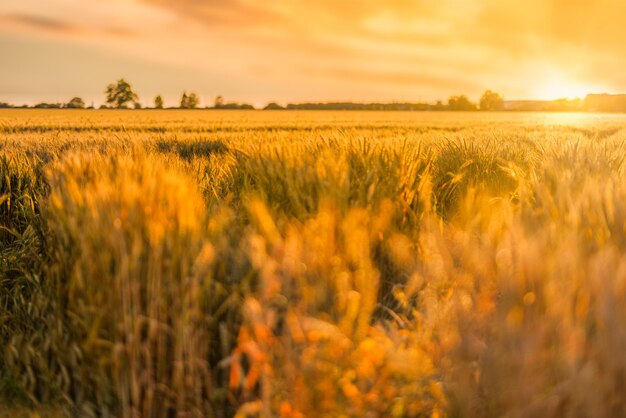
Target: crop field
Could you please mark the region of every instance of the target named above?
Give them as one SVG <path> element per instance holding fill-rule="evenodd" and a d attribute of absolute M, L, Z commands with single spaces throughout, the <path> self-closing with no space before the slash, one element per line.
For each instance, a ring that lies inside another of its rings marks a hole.
<path fill-rule="evenodd" d="M 626 116 L 590 114 L 455 112 L 156 111 L 0 110 L 0 406 L 0 415 L 111 417 L 626 417 Z"/>

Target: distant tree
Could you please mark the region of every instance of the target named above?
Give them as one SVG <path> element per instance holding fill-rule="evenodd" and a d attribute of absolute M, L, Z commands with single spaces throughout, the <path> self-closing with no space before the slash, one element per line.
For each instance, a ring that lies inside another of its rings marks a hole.
<path fill-rule="evenodd" d="M 446 109 L 441 100 L 440 101 L 439 99 L 433 107 L 433 111 L 434 110 L 440 111 Z"/>
<path fill-rule="evenodd" d="M 188 94 L 185 91 L 181 97 L 180 108 L 185 109 L 194 109 L 198 106 L 199 102 L 199 98 L 196 94 L 192 92 Z"/>
<path fill-rule="evenodd" d="M 73 97 L 65 106 L 66 108 L 75 109 L 83 109 L 85 108 L 85 104 L 82 98 L 78 97 Z"/>
<path fill-rule="evenodd" d="M 471 102 L 466 96 L 462 95 L 458 96 L 453 96 L 449 98 L 447 106 L 449 110 L 461 110 L 465 111 L 470 110 L 476 110 L 476 105 Z"/>
<path fill-rule="evenodd" d="M 255 110 L 254 106 L 245 103 L 241 104 L 237 103 L 225 103 L 220 106 L 219 105 L 219 109 L 228 110 Z"/>
<path fill-rule="evenodd" d="M 138 98 L 137 94 L 133 91 L 129 83 L 125 79 L 121 79 L 116 82 L 108 85 L 106 88 L 106 102 L 116 108 L 126 108 L 128 102 L 136 102 Z"/>
<path fill-rule="evenodd" d="M 63 107 L 63 105 L 59 103 L 41 103 L 34 105 L 33 108 L 38 109 L 58 109 Z"/>
<path fill-rule="evenodd" d="M 264 107 L 264 110 L 284 110 L 284 107 L 283 107 L 278 104 L 274 102 L 273 102 L 271 103 L 270 103 Z"/>
<path fill-rule="evenodd" d="M 495 111 L 504 109 L 504 101 L 501 95 L 490 90 L 486 90 L 481 97 L 479 102 L 480 110 Z"/>
<path fill-rule="evenodd" d="M 137 109 L 142 109 L 142 107 L 141 103 L 137 102 L 134 103 L 134 108 Z"/>
<path fill-rule="evenodd" d="M 0 108 L 11 108 L 14 107 L 10 104 L 5 102 L 0 102 Z"/>
<path fill-rule="evenodd" d="M 214 106 L 215 108 L 219 108 L 223 107 L 225 102 L 223 96 L 219 95 L 215 98 L 214 102 Z"/>
<path fill-rule="evenodd" d="M 200 101 L 198 96 L 194 93 L 190 93 L 188 97 L 188 108 L 193 109 L 197 107 Z"/>
<path fill-rule="evenodd" d="M 154 108 L 157 109 L 163 109 L 163 100 L 161 96 L 159 95 L 157 95 L 154 100 Z"/>

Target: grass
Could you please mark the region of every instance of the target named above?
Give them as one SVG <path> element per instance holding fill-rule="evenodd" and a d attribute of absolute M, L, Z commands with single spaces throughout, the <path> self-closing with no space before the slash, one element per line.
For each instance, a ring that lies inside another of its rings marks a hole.
<path fill-rule="evenodd" d="M 0 111 L 0 379 L 1 415 L 44 416 L 203 417 L 304 416 L 480 417 L 562 416 L 608 417 L 626 415 L 625 373 L 626 211 L 623 116 L 504 113 L 212 112 Z"/>

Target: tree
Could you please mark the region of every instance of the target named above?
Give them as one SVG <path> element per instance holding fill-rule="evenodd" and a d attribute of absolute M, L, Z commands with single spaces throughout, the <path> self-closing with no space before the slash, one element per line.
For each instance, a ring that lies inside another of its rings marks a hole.
<path fill-rule="evenodd" d="M 219 95 L 215 98 L 214 103 L 214 107 L 216 108 L 220 108 L 224 106 L 224 101 L 225 103 L 223 96 Z"/>
<path fill-rule="evenodd" d="M 154 100 L 154 108 L 157 109 L 163 109 L 163 100 L 161 96 L 159 95 L 157 95 Z"/>
<path fill-rule="evenodd" d="M 480 110 L 494 111 L 499 110 L 504 110 L 504 101 L 501 95 L 490 90 L 486 90 L 483 94 L 480 99 Z"/>
<path fill-rule="evenodd" d="M 264 110 L 284 110 L 284 107 L 283 107 L 278 104 L 274 102 L 273 102 L 271 103 L 270 103 L 264 107 Z"/>
<path fill-rule="evenodd" d="M 448 110 L 476 110 L 476 105 L 470 102 L 468 98 L 463 95 L 458 96 L 453 96 L 449 98 L 448 103 Z"/>
<path fill-rule="evenodd" d="M 197 107 L 199 103 L 199 97 L 193 92 L 189 94 L 188 99 L 188 107 L 189 109 L 193 109 Z"/>
<path fill-rule="evenodd" d="M 188 92 L 183 92 L 183 94 L 181 98 L 180 107 L 180 108 L 185 109 L 195 109 L 197 106 L 199 102 L 199 98 L 196 94 L 192 92 L 188 94 L 186 93 Z"/>
<path fill-rule="evenodd" d="M 66 108 L 75 109 L 83 109 L 85 108 L 85 104 L 82 98 L 78 97 L 73 97 L 65 106 Z"/>
<path fill-rule="evenodd" d="M 116 82 L 108 85 L 106 89 L 106 102 L 116 108 L 127 108 L 126 104 L 130 102 L 136 102 L 138 98 L 137 94 L 133 91 L 129 83 L 123 79 L 120 79 Z"/>
<path fill-rule="evenodd" d="M 58 109 L 63 107 L 64 106 L 60 103 L 41 103 L 34 105 L 33 108 L 38 109 Z"/>

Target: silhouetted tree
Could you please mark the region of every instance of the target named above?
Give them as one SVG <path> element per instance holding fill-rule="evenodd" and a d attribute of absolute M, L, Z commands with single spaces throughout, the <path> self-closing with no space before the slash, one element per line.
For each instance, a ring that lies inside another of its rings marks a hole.
<path fill-rule="evenodd" d="M 225 103 L 218 107 L 218 109 L 229 110 L 255 110 L 254 106 L 245 103 L 241 104 L 237 103 Z"/>
<path fill-rule="evenodd" d="M 313 103 L 289 103 L 286 107 L 287 110 L 346 110 L 375 111 L 423 111 L 433 109 L 433 106 L 426 103 L 410 103 L 406 102 L 380 103 L 365 103 L 343 102 Z M 228 105 L 223 106 L 225 109 Z"/>
<path fill-rule="evenodd" d="M 220 108 L 224 106 L 224 101 L 225 103 L 223 96 L 219 95 L 215 98 L 214 103 L 214 107 L 216 108 Z"/>
<path fill-rule="evenodd" d="M 495 111 L 504 109 L 504 101 L 501 95 L 490 90 L 486 90 L 481 97 L 479 102 L 480 110 Z"/>
<path fill-rule="evenodd" d="M 193 109 L 197 107 L 199 103 L 199 97 L 193 92 L 189 94 L 188 99 L 188 107 L 189 109 Z"/>
<path fill-rule="evenodd" d="M 126 108 L 126 104 L 130 102 L 136 102 L 138 98 L 137 94 L 133 91 L 129 83 L 123 79 L 121 79 L 116 82 L 108 85 L 106 89 L 106 102 L 116 108 Z"/>
<path fill-rule="evenodd" d="M 278 104 L 274 102 L 273 102 L 271 103 L 270 103 L 264 107 L 264 110 L 284 110 L 284 107 L 283 107 Z"/>
<path fill-rule="evenodd" d="M 154 100 L 154 108 L 157 109 L 163 109 L 163 100 L 161 96 L 159 95 L 157 95 Z"/>
<path fill-rule="evenodd" d="M 137 109 L 142 109 L 142 107 L 141 103 L 137 102 L 134 103 L 134 108 Z"/>
<path fill-rule="evenodd" d="M 73 97 L 65 106 L 66 108 L 75 109 L 83 109 L 85 108 L 85 104 L 82 98 L 78 97 Z"/>
<path fill-rule="evenodd" d="M 449 98 L 447 106 L 449 110 L 461 110 L 465 111 L 470 110 L 476 110 L 476 105 L 470 102 L 468 98 L 463 95 L 458 96 L 453 96 Z"/>
<path fill-rule="evenodd" d="M 35 105 L 34 104 L 33 108 L 38 109 L 59 109 L 63 107 L 64 106 L 60 103 L 39 103 Z"/>
<path fill-rule="evenodd" d="M 196 94 L 192 92 L 188 94 L 184 91 L 183 94 L 181 98 L 180 107 L 180 108 L 185 109 L 195 109 L 199 103 L 199 98 Z"/>

